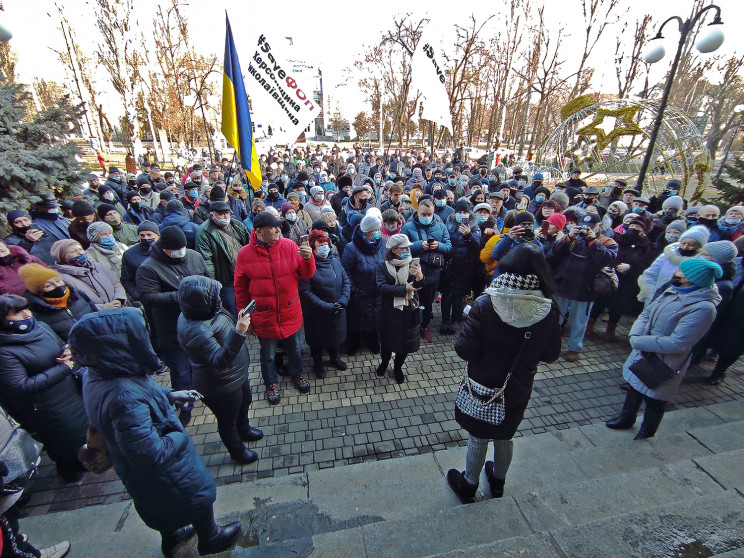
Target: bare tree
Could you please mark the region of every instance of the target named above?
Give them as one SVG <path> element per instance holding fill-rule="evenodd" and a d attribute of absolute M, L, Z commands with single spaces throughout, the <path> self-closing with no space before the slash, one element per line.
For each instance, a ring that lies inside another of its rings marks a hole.
<path fill-rule="evenodd" d="M 625 49 L 628 42 L 625 38 L 630 25 L 626 20 L 623 24 L 622 30 L 617 36 L 615 52 L 615 67 L 619 98 L 624 98 L 630 95 L 631 90 L 636 87 L 640 72 L 644 65 L 648 70 L 648 66 L 644 63 L 641 57 L 641 52 L 648 40 L 650 29 L 651 15 L 645 15 L 642 19 L 635 22 L 634 40 L 629 52 Z"/>

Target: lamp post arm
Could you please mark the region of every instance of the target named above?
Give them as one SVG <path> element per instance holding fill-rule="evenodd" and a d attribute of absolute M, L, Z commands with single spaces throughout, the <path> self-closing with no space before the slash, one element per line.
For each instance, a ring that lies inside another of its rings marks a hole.
<path fill-rule="evenodd" d="M 662 31 L 666 24 L 672 21 L 677 21 L 680 33 L 682 32 L 684 25 L 682 18 L 678 16 L 672 16 L 662 23 L 659 28 L 656 35 L 655 39 L 659 38 L 663 38 Z"/>

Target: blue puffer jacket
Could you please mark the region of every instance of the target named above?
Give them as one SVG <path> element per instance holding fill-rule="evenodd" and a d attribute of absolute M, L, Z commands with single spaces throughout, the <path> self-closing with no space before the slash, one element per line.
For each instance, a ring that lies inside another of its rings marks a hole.
<path fill-rule="evenodd" d="M 348 330 L 352 332 L 376 332 L 379 316 L 381 297 L 376 285 L 376 270 L 378 263 L 383 262 L 386 251 L 385 244 L 381 239 L 369 243 L 357 225 L 354 231 L 352 241 L 347 244 L 342 257 L 342 264 L 351 284 L 351 296 L 347 310 Z"/>
<path fill-rule="evenodd" d="M 467 223 L 471 229 L 470 235 L 464 236 L 459 230 L 461 223 L 457 222 L 454 214 L 447 219 L 446 224 L 452 247 L 450 258 L 454 265 L 463 265 L 472 266 L 479 252 L 481 237 L 481 231 L 474 217 L 470 216 Z"/>
<path fill-rule="evenodd" d="M 168 213 L 163 220 L 158 226 L 161 233 L 167 226 L 178 226 L 184 233 L 187 240 L 187 248 L 191 249 L 195 249 L 195 238 L 200 226 L 193 222 L 192 222 L 187 213 L 175 211 L 174 212 Z"/>
<path fill-rule="evenodd" d="M 452 247 L 448 230 L 444 223 L 439 220 L 435 216 L 431 224 L 427 226 L 421 224 L 418 213 L 415 213 L 411 219 L 403 226 L 401 233 L 406 234 L 412 243 L 411 249 L 413 257 L 421 257 L 425 252 L 422 247 L 422 243 L 432 236 L 438 243 L 437 252 L 447 256 L 450 254 Z M 438 283 L 441 275 L 441 269 L 434 268 L 426 265 L 422 259 L 422 271 L 427 285 Z"/>
<path fill-rule="evenodd" d="M 70 331 L 69 341 L 74 361 L 89 368 L 84 378 L 83 397 L 88 418 L 97 431 L 103 435 L 113 466 L 133 500 L 136 510 L 146 525 L 158 531 L 172 531 L 192 523 L 210 509 L 216 498 L 215 482 L 179 421 L 166 396 L 170 390 L 160 387 L 150 375 L 162 366 L 151 347 L 142 313 L 133 307 L 103 311 L 83 317 Z"/>

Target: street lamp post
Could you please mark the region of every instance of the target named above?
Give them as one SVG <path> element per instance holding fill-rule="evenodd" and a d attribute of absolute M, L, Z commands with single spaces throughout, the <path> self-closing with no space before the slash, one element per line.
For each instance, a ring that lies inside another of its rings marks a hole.
<path fill-rule="evenodd" d="M 742 121 L 740 117 L 739 121 L 732 131 L 732 135 L 728 143 L 715 178 L 717 180 L 720 178 L 728 157 L 730 150 L 735 139 L 739 132 L 739 127 L 740 129 Z M 730 126 L 731 122 L 744 111 L 744 104 L 741 104 L 734 107 L 733 112 L 727 127 Z"/>
<path fill-rule="evenodd" d="M 720 16 L 721 11 L 718 6 L 712 4 L 700 10 L 693 16 L 684 21 L 679 16 L 672 16 L 661 25 L 656 35 L 649 44 L 643 56 L 644 61 L 648 63 L 655 63 L 661 60 L 665 55 L 665 48 L 659 40 L 663 39 L 662 30 L 666 24 L 673 20 L 678 21 L 680 36 L 674 60 L 666 81 L 659 109 L 649 138 L 649 142 L 636 184 L 637 190 L 642 191 L 646 174 L 653 152 L 656 140 L 660 129 L 671 88 L 674 81 L 683 49 L 689 34 L 705 12 L 711 9 L 717 10 L 713 22 L 708 26 L 713 28 L 704 36 L 699 39 L 695 46 L 700 53 L 707 53 L 715 51 L 723 42 L 724 36 L 720 27 L 723 23 Z"/>

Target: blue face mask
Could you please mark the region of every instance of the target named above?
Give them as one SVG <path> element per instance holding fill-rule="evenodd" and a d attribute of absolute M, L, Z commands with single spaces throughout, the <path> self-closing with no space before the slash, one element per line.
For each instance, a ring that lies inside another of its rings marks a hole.
<path fill-rule="evenodd" d="M 69 260 L 68 263 L 74 266 L 81 267 L 88 267 L 88 260 L 86 254 L 81 254 L 74 257 Z"/>
<path fill-rule="evenodd" d="M 188 193 L 189 197 L 194 200 L 198 197 L 198 190 L 196 189 L 192 189 L 188 191 Z"/>
<path fill-rule="evenodd" d="M 457 223 L 462 223 L 465 219 L 467 216 L 457 213 L 459 214 L 455 214 L 455 219 Z"/>
<path fill-rule="evenodd" d="M 439 199 L 435 200 L 435 205 L 439 208 L 443 208 L 446 204 L 446 200 L 444 199 Z"/>
<path fill-rule="evenodd" d="M 33 329 L 35 325 L 35 319 L 32 315 L 30 318 L 23 320 L 16 320 L 12 321 L 6 320 L 4 322 L 4 327 L 9 330 L 15 333 L 25 333 Z"/>
<path fill-rule="evenodd" d="M 450 185 L 454 185 L 455 183 L 455 179 L 453 178 L 449 178 L 448 180 L 448 184 Z"/>
<path fill-rule="evenodd" d="M 405 250 L 403 251 L 402 251 L 399 257 L 399 259 L 404 260 L 410 257 L 411 255 L 411 251 L 409 250 Z"/>
<path fill-rule="evenodd" d="M 426 226 L 431 225 L 433 221 L 433 217 L 429 216 L 430 217 L 419 217 L 419 220 L 422 225 Z"/>
<path fill-rule="evenodd" d="M 481 224 L 484 223 L 488 220 L 488 216 L 483 215 L 480 215 L 476 216 L 477 223 Z"/>
<path fill-rule="evenodd" d="M 381 238 L 381 233 L 378 229 L 373 235 L 373 239 L 378 240 Z"/>
<path fill-rule="evenodd" d="M 317 248 L 317 255 L 322 258 L 325 259 L 329 255 L 330 251 L 330 247 L 326 244 L 323 245 Z"/>
<path fill-rule="evenodd" d="M 545 196 L 543 195 L 539 195 L 535 197 L 535 201 L 538 203 L 543 203 L 541 202 L 545 201 Z"/>
<path fill-rule="evenodd" d="M 115 242 L 115 237 L 111 236 L 104 236 L 106 237 L 101 237 L 98 242 L 99 245 L 106 249 L 110 249 L 114 246 Z"/>
<path fill-rule="evenodd" d="M 637 214 L 641 214 L 644 212 L 644 208 L 639 206 L 637 207 L 633 207 L 632 209 L 632 213 Z"/>

